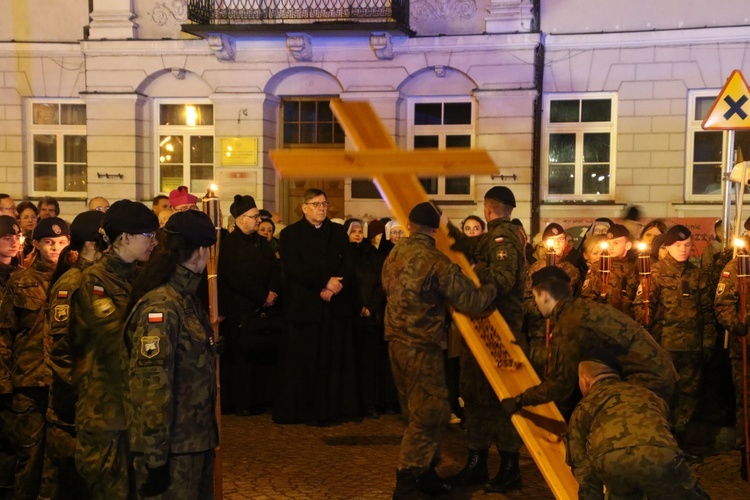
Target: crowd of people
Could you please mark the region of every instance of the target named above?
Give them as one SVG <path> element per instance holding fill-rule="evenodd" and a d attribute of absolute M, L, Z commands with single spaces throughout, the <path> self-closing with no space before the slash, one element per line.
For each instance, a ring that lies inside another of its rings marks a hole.
<path fill-rule="evenodd" d="M 689 228 L 653 220 L 634 235 L 630 220 L 595 219 L 579 246 L 560 224 L 548 223 L 534 244 L 513 212 L 516 198 L 508 187 L 495 186 L 485 194 L 483 216 L 470 215 L 456 227 L 431 202 L 414 206 L 406 228 L 390 218 L 330 220 L 326 192 L 312 188 L 303 195 L 300 220 L 286 226 L 279 214 L 260 209 L 251 195 L 234 196 L 227 229 L 217 228 L 185 186 L 155 198 L 150 209 L 141 203 L 97 197 L 69 224 L 59 216 L 59 203 L 47 196 L 36 204 L 0 194 L 0 490 L 8 498 L 211 498 L 214 450 L 218 443 L 217 400 L 223 412 L 244 416 L 270 412 L 275 423 L 319 426 L 401 412 L 407 422 L 398 463 L 394 498 L 422 498 L 480 484 L 489 492 L 506 493 L 523 487 L 519 463 L 520 438 L 510 419 L 520 408 L 554 401 L 569 421 L 570 462 L 584 498 L 600 498 L 605 485 L 610 492 L 641 492 L 654 499 L 670 488 L 676 498 L 706 498 L 689 469 L 665 465 L 685 457 L 686 434 L 703 386 L 716 380 L 709 368 L 716 369 L 725 330 L 729 333 L 729 360 L 736 391 L 737 446 L 744 447 L 741 340 L 748 332 L 736 259 L 723 247 L 718 234 L 700 258 L 691 260 L 692 237 Z M 543 382 L 511 398 L 499 400 L 449 317 L 448 306 L 472 316 L 498 309 Z M 441 433 L 450 420 L 466 428 L 467 460 L 462 470 L 447 479 L 436 474 Z M 435 248 L 435 231 L 445 223 L 456 245 L 474 265 L 482 286 L 477 286 Z M 208 261 L 211 247 L 219 247 L 216 279 L 221 337 L 214 337 L 209 315 Z M 613 424 L 627 429 L 621 447 L 606 444 Z M 500 454 L 500 470 L 490 479 L 487 455 L 493 445 Z M 649 408 L 639 416 L 648 429 L 629 421 L 636 406 Z M 223 351 L 219 400 L 215 363 Z M 602 399 L 609 393 L 623 395 L 616 404 Z M 637 456 L 619 456 L 625 446 Z M 585 445 L 596 438 L 601 450 Z M 745 454 L 740 471 L 746 480 Z M 647 247 L 635 252 L 636 240 Z"/>

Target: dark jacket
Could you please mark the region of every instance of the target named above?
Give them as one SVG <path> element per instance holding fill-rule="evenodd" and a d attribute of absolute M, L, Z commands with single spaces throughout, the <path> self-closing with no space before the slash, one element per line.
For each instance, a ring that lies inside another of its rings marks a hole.
<path fill-rule="evenodd" d="M 385 294 L 382 287 L 381 274 L 384 260 L 384 256 L 378 253 L 377 249 L 366 240 L 361 243 L 350 243 L 355 262 L 355 272 L 357 288 L 357 293 L 354 311 L 356 317 L 360 314 L 362 307 L 366 307 L 370 312 L 372 321 L 382 326 L 383 316 L 385 308 Z"/>

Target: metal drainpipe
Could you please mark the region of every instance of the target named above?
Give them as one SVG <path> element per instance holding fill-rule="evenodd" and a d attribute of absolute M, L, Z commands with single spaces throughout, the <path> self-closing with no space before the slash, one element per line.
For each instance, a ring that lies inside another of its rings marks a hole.
<path fill-rule="evenodd" d="M 544 65 L 545 57 L 544 35 L 540 33 L 540 41 L 535 50 L 535 86 L 537 93 L 534 104 L 533 119 L 533 143 L 532 160 L 531 213 L 531 225 L 529 237 L 535 235 L 540 229 L 541 176 L 542 166 L 541 150 L 542 134 L 543 92 Z"/>

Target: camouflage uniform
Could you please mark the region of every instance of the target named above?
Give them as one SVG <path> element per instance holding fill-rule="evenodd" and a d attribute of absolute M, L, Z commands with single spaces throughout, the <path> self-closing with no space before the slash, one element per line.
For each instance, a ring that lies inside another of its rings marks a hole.
<path fill-rule="evenodd" d="M 579 499 L 604 499 L 603 485 L 607 486 L 607 499 L 640 499 L 646 494 L 650 500 L 667 499 L 700 499 L 709 497 L 702 489 L 688 467 L 669 429 L 666 403 L 649 390 L 620 380 L 605 378 L 595 382 L 576 408 L 571 418 L 566 438 L 568 449 L 568 461 L 579 484 Z"/>
<path fill-rule="evenodd" d="M 2 498 L 2 490 L 13 488 L 15 472 L 16 457 L 15 448 L 15 438 L 12 433 L 13 425 L 12 398 L 11 394 L 0 395 L 0 498 Z M 17 265 L 0 263 L 0 305 L 2 302 L 4 289 L 10 275 L 20 270 Z"/>
<path fill-rule="evenodd" d="M 454 226 L 450 226 L 450 234 L 474 261 L 487 266 L 497 289 L 497 295 L 493 304 L 500 313 L 519 342 L 525 347 L 522 336 L 524 288 L 526 271 L 525 253 L 519 227 L 512 224 L 509 218 L 500 217 L 487 223 L 487 232 L 478 237 L 469 238 Z M 486 450 L 493 441 L 500 452 L 517 452 L 520 448 L 521 440 L 507 413 L 503 412 L 496 395 L 468 347 L 464 346 L 461 357 L 460 392 L 465 404 L 465 422 L 467 430 L 467 447 L 473 450 Z"/>
<path fill-rule="evenodd" d="M 45 476 L 56 477 L 57 491 L 47 493 L 47 497 L 56 498 L 85 499 L 87 495 L 85 484 L 75 468 L 76 435 L 75 430 L 75 408 L 77 397 L 73 375 L 73 354 L 69 346 L 70 310 L 72 299 L 80 284 L 83 270 L 91 266 L 94 262 L 79 258 L 74 265 L 53 284 L 48 297 L 44 315 L 45 346 L 52 377 L 49 392 L 49 403 L 46 415 L 47 421 L 44 472 Z"/>
<path fill-rule="evenodd" d="M 213 499 L 213 469 L 214 449 L 218 444 L 218 425 L 215 412 L 216 388 L 216 360 L 213 348 L 211 325 L 206 312 L 195 295 L 201 276 L 178 265 L 168 283 L 149 292 L 136 304 L 126 323 L 122 357 L 127 375 L 125 402 L 131 451 L 134 457 L 135 485 L 137 493 L 148 477 L 148 470 L 169 464 L 171 486 L 159 498 L 194 499 Z"/>
<path fill-rule="evenodd" d="M 522 395 L 522 404 L 532 406 L 553 401 L 565 401 L 573 394 L 578 384 L 577 370 L 582 354 L 593 347 L 606 347 L 617 355 L 623 367 L 622 371 L 624 380 L 650 389 L 666 401 L 671 401 L 677 376 L 669 354 L 657 344 L 648 332 L 633 320 L 610 306 L 579 298 L 566 297 L 560 300 L 551 313 L 552 327 L 552 336 L 547 377 L 541 384 L 526 390 Z"/>
<path fill-rule="evenodd" d="M 389 351 L 402 409 L 408 416 L 409 422 L 402 441 L 398 469 L 427 469 L 437 452 L 441 434 L 450 416 L 442 350 L 446 345 L 446 320 L 448 303 L 460 311 L 469 314 L 477 314 L 489 307 L 495 296 L 494 286 L 486 284 L 479 288 L 454 264 L 436 248 L 434 239 L 428 235 L 417 233 L 400 241 L 390 253 L 384 264 L 382 275 L 383 287 L 387 297 L 385 320 L 385 337 L 389 342 Z"/>
<path fill-rule="evenodd" d="M 634 302 L 633 313 L 636 320 L 648 329 L 654 338 L 671 356 L 679 377 L 671 406 L 672 412 L 671 418 L 675 434 L 683 433 L 696 407 L 703 359 L 703 350 L 712 348 L 715 340 L 712 300 L 706 279 L 700 269 L 690 262 L 677 262 L 670 254 L 658 262 L 651 268 L 649 304 L 650 326 L 645 323 L 644 294 L 640 285 Z"/>
<path fill-rule="evenodd" d="M 529 346 L 529 360 L 540 378 L 544 377 L 545 369 L 547 362 L 547 320 L 543 318 L 536 305 L 532 291 L 531 276 L 537 271 L 546 267 L 546 261 L 540 260 L 533 263 L 529 268 L 526 276 L 524 305 L 525 323 Z M 572 289 L 575 297 L 581 285 L 580 273 L 577 267 L 565 260 L 556 264 L 570 277 Z"/>
<path fill-rule="evenodd" d="M 43 459 L 45 418 L 48 396 L 48 386 L 52 377 L 45 361 L 43 326 L 43 308 L 53 267 L 39 258 L 30 267 L 11 276 L 4 291 L 4 298 L 0 307 L 0 391 L 4 394 L 13 393 L 13 406 L 15 435 L 18 444 L 14 493 L 17 499 L 35 499 L 39 496 Z"/>
<path fill-rule="evenodd" d="M 632 303 L 640 282 L 637 258 L 633 258 L 630 253 L 623 258 L 611 258 L 611 270 L 605 297 L 601 297 L 601 261 L 594 263 L 586 274 L 581 292 L 580 297 L 599 301 L 610 305 L 632 317 Z"/>
<path fill-rule="evenodd" d="M 738 263 L 736 257 L 725 266 L 718 284 L 714 301 L 714 307 L 717 318 L 722 326 L 729 332 L 729 352 L 735 391 L 736 431 L 738 446 L 744 449 L 744 412 L 742 366 L 742 342 L 740 333 L 746 333 L 749 328 L 741 323 L 739 311 L 739 295 L 737 273 Z M 748 369 L 748 379 L 744 382 L 750 385 L 750 369 Z M 748 365 L 750 368 L 750 356 L 748 356 Z M 750 315 L 750 307 L 745 314 Z M 750 406 L 746 410 L 750 412 Z"/>
<path fill-rule="evenodd" d="M 113 252 L 83 272 L 79 289 L 73 297 L 72 310 L 71 347 L 76 354 L 74 370 L 80 377 L 76 406 L 75 423 L 77 437 L 76 450 L 76 467 L 84 479 L 93 498 L 99 499 L 128 498 L 130 477 L 127 426 L 123 403 L 124 376 L 121 367 L 122 328 L 131 290 L 131 285 L 137 270 L 136 263 L 126 263 Z"/>

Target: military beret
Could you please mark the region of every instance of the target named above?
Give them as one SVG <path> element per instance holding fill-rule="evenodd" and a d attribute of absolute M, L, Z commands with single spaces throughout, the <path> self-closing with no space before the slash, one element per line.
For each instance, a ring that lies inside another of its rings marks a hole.
<path fill-rule="evenodd" d="M 745 220 L 744 225 L 745 230 L 750 231 L 750 217 L 747 217 L 749 218 Z M 719 222 L 721 222 L 720 220 Z"/>
<path fill-rule="evenodd" d="M 18 224 L 18 222 L 14 217 L 7 215 L 2 215 L 0 218 L 0 237 L 11 235 L 21 235 L 21 230 Z"/>
<path fill-rule="evenodd" d="M 560 280 L 570 283 L 570 277 L 562 269 L 555 266 L 547 266 L 532 274 L 532 288 L 533 288 L 544 282 L 551 280 Z"/>
<path fill-rule="evenodd" d="M 625 237 L 631 238 L 631 234 L 627 227 L 623 225 L 617 224 L 611 224 L 606 235 L 609 240 L 618 238 Z"/>
<path fill-rule="evenodd" d="M 123 233 L 134 234 L 153 232 L 159 228 L 159 221 L 154 212 L 141 203 L 124 199 L 118 201 L 111 205 L 102 222 L 102 227 L 112 242 L 119 235 Z"/>
<path fill-rule="evenodd" d="M 429 202 L 423 202 L 416 205 L 409 213 L 409 220 L 419 225 L 437 229 L 440 225 L 440 214 L 434 205 Z"/>
<path fill-rule="evenodd" d="M 687 240 L 691 235 L 690 230 L 686 227 L 682 225 L 676 225 L 671 228 L 665 233 L 663 243 L 662 243 L 665 247 L 670 246 L 675 243 L 681 241 Z"/>
<path fill-rule="evenodd" d="M 195 210 L 188 210 L 173 214 L 164 226 L 164 230 L 169 234 L 180 234 L 188 241 L 201 247 L 209 247 L 216 243 L 217 239 L 216 234 L 216 228 L 208 215 L 201 211 Z"/>
<path fill-rule="evenodd" d="M 486 199 L 493 199 L 511 207 L 516 207 L 516 202 L 515 197 L 512 191 L 508 188 L 504 186 L 495 186 L 488 190 L 484 197 Z"/>
<path fill-rule="evenodd" d="M 69 236 L 70 234 L 69 227 L 66 221 L 58 217 L 48 217 L 41 220 L 36 226 L 33 231 L 32 240 L 39 240 L 43 238 L 54 238 L 62 236 Z"/>
<path fill-rule="evenodd" d="M 622 370 L 622 365 L 616 354 L 610 349 L 603 347 L 594 347 L 585 351 L 581 357 L 580 362 L 590 361 L 605 365 L 615 370 L 620 374 Z"/>
<path fill-rule="evenodd" d="M 554 223 L 550 223 L 544 230 L 542 238 L 545 240 L 549 238 L 564 234 L 564 230 L 560 224 Z"/>
<path fill-rule="evenodd" d="M 71 246 L 76 249 L 82 247 L 84 242 L 89 241 L 96 241 L 99 237 L 99 230 L 106 213 L 94 210 L 90 210 L 81 213 L 75 217 L 70 226 L 71 236 Z"/>
<path fill-rule="evenodd" d="M 177 207 L 182 205 L 186 205 L 197 204 L 198 197 L 189 193 L 188 187 L 184 186 L 181 186 L 176 189 L 170 192 L 168 198 L 170 203 L 172 207 Z"/>
<path fill-rule="evenodd" d="M 240 195 L 238 194 L 234 196 L 234 201 L 230 207 L 230 211 L 231 215 L 237 219 L 241 215 L 250 210 L 258 207 L 253 197 L 248 195 Z"/>
<path fill-rule="evenodd" d="M 651 243 L 651 251 L 650 255 L 653 262 L 659 261 L 659 250 L 662 246 L 664 241 L 665 235 L 661 234 L 654 237 Z"/>

